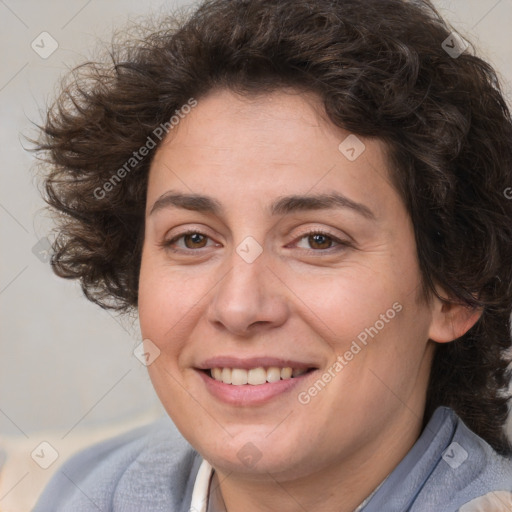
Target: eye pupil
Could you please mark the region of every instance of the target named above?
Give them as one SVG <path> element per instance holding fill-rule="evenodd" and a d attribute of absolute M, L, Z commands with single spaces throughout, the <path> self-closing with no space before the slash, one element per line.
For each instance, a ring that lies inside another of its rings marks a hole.
<path fill-rule="evenodd" d="M 317 245 L 323 246 L 327 245 L 327 247 L 321 247 L 322 249 L 327 248 L 330 244 L 330 237 L 320 234 L 310 235 L 310 242 L 313 241 L 311 244 L 312 246 L 316 244 Z"/>
<path fill-rule="evenodd" d="M 190 245 L 186 243 L 187 247 L 189 248 L 196 248 L 198 244 L 200 244 L 206 240 L 204 236 L 199 233 L 194 233 L 186 235 L 185 236 L 185 241 L 189 240 L 193 243 L 193 247 L 188 247 Z M 205 244 L 201 245 L 204 246 L 204 245 Z"/>

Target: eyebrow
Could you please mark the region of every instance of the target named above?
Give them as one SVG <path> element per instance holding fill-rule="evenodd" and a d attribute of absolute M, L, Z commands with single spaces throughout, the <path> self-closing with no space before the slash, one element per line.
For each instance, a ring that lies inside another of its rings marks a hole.
<path fill-rule="evenodd" d="M 337 192 L 326 194 L 302 195 L 296 195 L 282 196 L 276 199 L 270 206 L 270 213 L 272 216 L 285 215 L 301 211 L 322 210 L 338 208 L 347 208 L 352 210 L 369 220 L 375 220 L 376 218 L 374 214 L 366 205 L 356 202 Z M 213 198 L 208 196 L 196 194 L 185 194 L 172 191 L 168 191 L 158 198 L 153 205 L 149 213 L 149 217 L 156 212 L 167 208 L 174 207 L 221 216 L 224 210 L 220 202 Z"/>

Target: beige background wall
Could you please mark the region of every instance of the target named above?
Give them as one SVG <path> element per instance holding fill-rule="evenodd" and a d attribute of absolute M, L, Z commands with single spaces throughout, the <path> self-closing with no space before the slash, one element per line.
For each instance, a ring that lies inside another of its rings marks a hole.
<path fill-rule="evenodd" d="M 0 209 L 1 262 L 0 267 L 0 445 L 0 462 L 4 467 L 0 475 L 0 511 L 27 511 L 50 475 L 69 454 L 85 444 L 149 420 L 162 413 L 144 368 L 131 352 L 140 341 L 136 320 L 123 320 L 86 301 L 76 283 L 67 282 L 54 276 L 44 258 L 44 244 L 48 223 L 40 211 L 43 206 L 30 171 L 34 159 L 22 147 L 22 134 L 29 136 L 35 134 L 29 120 L 38 121 L 45 104 L 52 96 L 59 76 L 75 64 L 87 58 L 98 39 L 108 39 L 112 29 L 141 14 L 169 10 L 186 2 L 155 0 L 138 1 L 134 0 L 0 0 L 0 164 L 1 168 Z M 508 98 L 512 98 L 512 0 L 437 0 L 436 4 L 451 22 L 470 38 L 501 73 Z M 45 471 L 29 455 L 43 441 L 48 441 L 59 453 L 58 459 Z M 58 48 L 48 56 L 56 44 Z"/>

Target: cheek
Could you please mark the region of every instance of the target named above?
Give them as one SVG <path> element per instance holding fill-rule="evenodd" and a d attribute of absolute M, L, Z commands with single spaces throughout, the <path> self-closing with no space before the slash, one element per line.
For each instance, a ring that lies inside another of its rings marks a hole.
<path fill-rule="evenodd" d="M 181 273 L 177 270 L 162 262 L 160 258 L 149 255 L 143 255 L 139 280 L 139 292 L 138 305 L 139 319 L 142 335 L 151 339 L 154 337 L 156 342 L 162 343 L 175 327 L 193 311 L 194 307 L 200 300 L 204 292 L 198 288 L 197 283 L 188 279 L 185 273 Z"/>
<path fill-rule="evenodd" d="M 148 339 L 157 346 L 161 356 L 148 369 L 151 378 L 158 392 L 158 383 L 162 381 L 165 387 L 169 385 L 167 381 L 171 378 L 168 371 L 177 376 L 184 368 L 184 361 L 191 348 L 190 343 L 205 311 L 205 307 L 218 280 L 218 272 L 194 272 L 191 267 L 174 268 L 162 261 L 161 257 L 153 254 L 142 260 L 139 284 L 139 324 L 143 339 Z"/>
<path fill-rule="evenodd" d="M 187 308 L 185 297 L 180 296 L 181 300 L 176 300 L 177 286 L 176 280 L 171 280 L 168 273 L 162 271 L 160 266 L 149 258 L 142 258 L 141 269 L 139 283 L 138 313 L 141 332 L 143 339 L 148 339 L 158 347 L 164 357 L 159 357 L 159 364 L 173 349 L 173 345 L 165 342 L 172 333 L 172 325 L 179 325 L 179 319 L 185 316 Z M 151 375 L 153 369 L 151 365 L 148 369 Z"/>
<path fill-rule="evenodd" d="M 400 292 L 396 289 L 395 284 L 378 274 L 377 265 L 369 269 L 353 266 L 321 274 L 317 272 L 311 274 L 289 275 L 287 281 L 298 299 L 296 303 L 301 305 L 304 314 L 311 317 L 311 321 L 321 329 L 327 337 L 336 341 L 338 338 L 341 346 L 354 337 L 366 327 L 374 324 L 400 297 Z"/>
<path fill-rule="evenodd" d="M 302 309 L 300 314 L 330 346 L 333 352 L 332 356 L 345 355 L 353 369 L 369 366 L 381 369 L 386 373 L 401 364 L 416 366 L 420 360 L 427 340 L 430 315 L 428 308 L 418 304 L 416 300 L 420 278 L 413 254 L 406 258 L 404 252 L 399 259 L 384 257 L 375 259 L 368 265 L 357 264 L 331 272 L 298 275 L 290 273 L 285 277 L 299 300 L 294 302 Z"/>

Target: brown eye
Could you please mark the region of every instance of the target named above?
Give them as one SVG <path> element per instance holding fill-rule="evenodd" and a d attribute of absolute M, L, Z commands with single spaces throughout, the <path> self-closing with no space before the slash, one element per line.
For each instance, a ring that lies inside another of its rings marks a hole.
<path fill-rule="evenodd" d="M 193 231 L 188 231 L 176 236 L 170 240 L 162 242 L 160 245 L 166 249 L 175 252 L 180 252 L 184 253 L 188 251 L 195 251 L 207 247 L 209 237 L 201 232 Z"/>
<path fill-rule="evenodd" d="M 297 247 L 307 251 L 311 254 L 315 253 L 319 255 L 324 254 L 330 254 L 334 252 L 338 252 L 343 251 L 352 246 L 350 242 L 338 239 L 337 237 L 333 236 L 326 232 L 318 231 L 314 231 L 303 234 L 300 238 L 299 236 Z"/>
<path fill-rule="evenodd" d="M 204 247 L 206 243 L 207 237 L 199 233 L 191 233 L 189 234 L 182 235 L 186 248 L 191 249 L 195 249 Z M 190 244 L 186 242 L 189 240 Z"/>
<path fill-rule="evenodd" d="M 323 234 L 312 234 L 308 236 L 308 240 L 310 247 L 318 249 L 329 249 L 333 241 L 333 240 L 330 236 Z"/>

